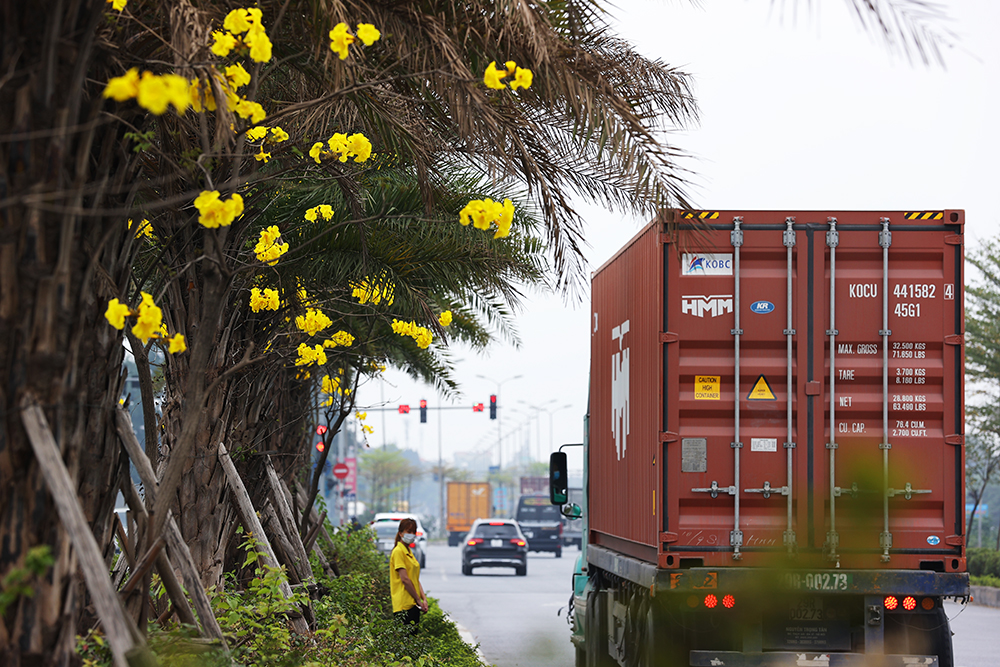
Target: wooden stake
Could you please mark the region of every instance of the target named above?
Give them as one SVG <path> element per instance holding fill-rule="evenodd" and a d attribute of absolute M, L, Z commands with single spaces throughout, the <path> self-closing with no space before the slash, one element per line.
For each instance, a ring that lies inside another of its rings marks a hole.
<path fill-rule="evenodd" d="M 112 586 L 101 551 L 79 504 L 75 491 L 76 487 L 67 470 L 44 413 L 31 393 L 25 393 L 20 405 L 22 422 L 44 478 L 56 505 L 57 511 L 77 556 L 88 589 L 93 599 L 97 614 L 104 628 L 117 667 L 158 664 L 135 626 L 128 621 L 122 601 Z"/>
<path fill-rule="evenodd" d="M 190 552 L 170 511 L 164 524 L 168 549 L 172 555 L 194 604 L 204 633 L 220 642 L 225 654 L 229 655 L 229 649 L 213 611 Z M 133 429 L 130 415 L 120 405 L 116 412 L 116 429 L 123 444 L 138 472 L 145 489 L 147 503 L 153 507 L 158 486 L 152 465 L 137 441 Z"/>
<path fill-rule="evenodd" d="M 223 443 L 220 442 L 218 448 L 219 459 L 230 487 L 237 502 L 237 506 L 243 522 L 254 534 L 263 550 L 263 556 L 264 564 L 271 567 L 278 568 L 279 564 L 273 549 L 268 540 L 249 495 Z M 302 616 L 289 618 L 295 632 L 303 635 L 309 632 L 308 624 Z M 281 592 L 287 598 L 292 597 L 292 591 L 288 583 L 284 581 L 280 588 Z"/>

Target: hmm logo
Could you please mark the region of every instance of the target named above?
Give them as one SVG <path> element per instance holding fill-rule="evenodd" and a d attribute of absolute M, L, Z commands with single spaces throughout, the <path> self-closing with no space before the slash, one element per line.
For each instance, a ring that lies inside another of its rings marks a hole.
<path fill-rule="evenodd" d="M 703 318 L 707 315 L 714 318 L 725 313 L 733 313 L 733 299 L 732 295 L 711 295 L 707 296 L 699 295 L 681 296 L 682 314 L 690 314 L 694 316 Z"/>
<path fill-rule="evenodd" d="M 612 329 L 612 340 L 618 342 L 619 351 L 612 353 L 612 434 L 616 449 L 618 461 L 622 459 L 625 454 L 629 429 L 629 347 L 623 345 L 625 335 L 630 331 L 630 319 Z"/>
<path fill-rule="evenodd" d="M 733 275 L 733 254 L 697 253 L 683 253 L 681 262 L 682 276 L 689 276 L 697 275 L 704 276 Z"/>

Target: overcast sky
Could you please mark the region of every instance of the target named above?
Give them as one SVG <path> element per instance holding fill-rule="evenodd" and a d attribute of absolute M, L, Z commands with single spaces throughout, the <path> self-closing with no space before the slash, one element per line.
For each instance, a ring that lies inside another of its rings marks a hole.
<path fill-rule="evenodd" d="M 718 0 L 698 9 L 687 2 L 626 0 L 612 10 L 619 32 L 645 55 L 692 73 L 701 113 L 700 125 L 672 135 L 675 145 L 693 156 L 684 165 L 693 171 L 691 195 L 702 209 L 848 210 L 853 209 L 909 210 L 966 209 L 966 248 L 1000 232 L 998 185 L 1000 85 L 1000 3 L 986 0 L 941 0 L 952 20 L 943 26 L 959 37 L 955 46 L 945 51 L 945 65 L 924 65 L 888 51 L 881 39 L 864 32 L 850 14 L 846 0 L 817 1 Z M 500 406 L 504 467 L 530 434 L 530 452 L 547 460 L 551 431 L 553 443 L 581 442 L 589 368 L 589 293 L 582 304 L 568 305 L 558 296 L 535 296 L 516 319 L 523 343 L 520 349 L 498 344 L 482 355 L 459 349 L 458 377 L 464 389 L 463 410 L 431 411 L 427 425 L 419 423 L 417 406 L 422 397 L 432 406 L 445 405 L 433 390 L 390 371 L 383 388 L 370 383 L 358 399 L 367 405 L 409 403 L 411 414 L 369 412 L 368 421 L 376 430 L 368 439 L 372 447 L 388 442 L 417 450 L 423 459 L 436 461 L 438 454 L 438 414 L 442 415 L 441 446 L 446 462 L 455 452 L 475 451 L 497 463 L 497 422 L 471 411 L 472 403 L 486 402 L 501 381 Z M 647 222 L 591 205 L 579 207 L 585 212 L 590 269 L 598 267 Z M 571 457 L 571 467 L 583 467 Z"/>

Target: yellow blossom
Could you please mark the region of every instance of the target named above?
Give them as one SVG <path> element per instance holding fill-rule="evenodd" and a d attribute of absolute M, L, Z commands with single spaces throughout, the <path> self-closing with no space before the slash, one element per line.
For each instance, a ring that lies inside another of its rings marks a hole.
<path fill-rule="evenodd" d="M 507 72 L 496 67 L 495 61 L 493 61 L 487 68 L 484 75 L 484 82 L 486 86 L 492 89 L 502 89 L 506 88 L 505 84 L 500 80 L 507 76 Z"/>
<path fill-rule="evenodd" d="M 250 83 L 251 79 L 250 75 L 240 62 L 225 68 L 226 77 L 233 89 L 238 89 Z"/>
<path fill-rule="evenodd" d="M 256 102 L 244 99 L 240 99 L 236 105 L 234 110 L 236 114 L 245 119 L 249 119 L 254 123 L 258 123 L 266 118 L 266 113 L 261 105 Z"/>
<path fill-rule="evenodd" d="M 254 142 L 259 141 L 265 138 L 269 130 L 266 126 L 257 126 L 247 130 L 245 134 L 248 140 Z"/>
<path fill-rule="evenodd" d="M 482 200 L 471 200 L 460 212 L 460 223 L 464 226 L 468 226 L 471 222 L 476 229 L 488 230 L 492 222 L 498 226 L 494 238 L 504 237 L 508 235 L 513 218 L 514 210 L 513 204 L 509 199 L 505 199 L 503 204 L 494 201 L 489 198 Z"/>
<path fill-rule="evenodd" d="M 261 63 L 270 61 L 272 54 L 272 44 L 263 27 L 256 24 L 247 33 L 244 40 L 250 47 L 250 58 L 256 62 Z"/>
<path fill-rule="evenodd" d="M 355 415 L 356 417 L 359 421 L 363 421 L 367 418 L 367 414 L 366 412 L 356 411 Z"/>
<path fill-rule="evenodd" d="M 203 108 L 203 97 L 204 99 L 204 108 L 210 111 L 214 111 L 217 107 L 214 95 L 210 89 L 202 91 L 201 86 L 201 81 L 198 79 L 192 79 L 189 84 L 188 93 L 192 107 L 197 112 L 202 112 Z"/>
<path fill-rule="evenodd" d="M 493 238 L 499 238 L 508 236 L 510 231 L 514 213 L 514 206 L 510 199 L 505 199 L 503 205 L 500 217 L 495 221 L 497 225 L 497 231 Z"/>
<path fill-rule="evenodd" d="M 332 320 L 320 310 L 312 308 L 308 308 L 306 314 L 297 316 L 295 320 L 296 326 L 302 331 L 307 333 L 312 336 L 326 328 L 332 324 Z"/>
<path fill-rule="evenodd" d="M 127 0 L 107 0 L 107 2 L 112 4 L 113 9 L 120 12 L 123 11 L 127 4 Z"/>
<path fill-rule="evenodd" d="M 348 153 L 354 155 L 355 162 L 361 163 L 368 160 L 372 151 L 372 143 L 362 134 L 356 133 L 347 138 L 347 147 Z"/>
<path fill-rule="evenodd" d="M 262 290 L 254 287 L 251 291 L 250 306 L 253 312 L 259 312 L 263 310 L 278 310 L 280 304 L 279 299 L 278 291 L 274 289 L 266 288 Z"/>
<path fill-rule="evenodd" d="M 280 232 L 277 226 L 273 225 L 261 231 L 259 240 L 254 249 L 257 259 L 270 265 L 276 264 L 279 258 L 288 251 L 289 247 L 287 243 L 279 243 L 280 236 Z"/>
<path fill-rule="evenodd" d="M 375 429 L 371 426 L 367 424 L 363 424 L 362 429 L 365 433 L 369 434 L 373 434 Z"/>
<path fill-rule="evenodd" d="M 229 200 L 221 200 L 219 191 L 204 191 L 194 200 L 194 205 L 200 212 L 199 223 L 208 228 L 215 228 L 229 225 L 244 211 L 243 198 L 238 194 L 234 193 Z"/>
<path fill-rule="evenodd" d="M 519 87 L 526 89 L 532 85 L 533 79 L 533 75 L 532 70 L 518 67 L 516 69 L 516 74 L 514 79 L 510 85 L 511 90 L 515 90 Z"/>
<path fill-rule="evenodd" d="M 332 378 L 328 375 L 325 375 L 321 381 L 321 388 L 322 392 L 331 395 L 335 393 L 339 394 L 343 393 L 340 387 L 340 379 L 336 377 Z"/>
<path fill-rule="evenodd" d="M 107 309 L 105 313 L 105 317 L 112 326 L 119 330 L 123 330 L 126 317 L 131 314 L 131 310 L 127 305 L 123 304 L 116 298 L 109 301 Z"/>
<path fill-rule="evenodd" d="M 139 306 L 137 316 L 137 322 L 132 329 L 132 333 L 140 339 L 141 339 L 144 345 L 150 338 L 158 336 L 162 325 L 162 312 L 160 308 L 156 306 L 150 294 L 141 291 L 142 300 Z"/>
<path fill-rule="evenodd" d="M 212 36 L 215 39 L 210 49 L 212 53 L 220 57 L 226 57 L 237 46 L 237 38 L 228 32 L 218 31 L 213 31 Z"/>
<path fill-rule="evenodd" d="M 348 52 L 348 46 L 355 41 L 355 37 L 349 33 L 347 24 L 342 22 L 336 25 L 329 33 L 331 50 L 338 55 L 341 60 L 346 59 Z"/>
<path fill-rule="evenodd" d="M 178 333 L 169 339 L 169 345 L 168 352 L 172 354 L 185 352 L 187 348 L 184 335 Z"/>
<path fill-rule="evenodd" d="M 131 68 L 123 76 L 111 78 L 102 94 L 106 98 L 112 98 L 120 102 L 136 97 L 140 91 L 138 86 L 140 78 L 137 68 Z"/>
<path fill-rule="evenodd" d="M 147 71 L 143 73 L 138 85 L 138 90 L 137 101 L 139 105 L 154 114 L 160 115 L 166 112 L 170 102 L 166 83 L 161 77 L 157 76 L 151 72 Z"/>
<path fill-rule="evenodd" d="M 258 161 L 264 162 L 266 164 L 269 160 L 271 156 L 270 152 L 265 153 L 262 148 L 261 151 L 253 156 Z"/>
<path fill-rule="evenodd" d="M 135 232 L 135 237 L 145 236 L 150 239 L 155 239 L 155 235 L 153 234 L 152 227 L 148 219 L 143 219 L 138 225 Z M 128 228 L 131 229 L 133 225 L 133 220 L 128 218 L 127 223 Z"/>
<path fill-rule="evenodd" d="M 387 305 L 392 305 L 394 297 L 394 287 L 391 282 L 386 281 L 380 285 L 372 284 L 368 278 L 366 278 L 360 282 L 356 282 L 352 281 L 350 284 L 353 289 L 352 296 L 358 298 L 360 304 L 370 303 L 377 305 L 384 299 Z"/>
<path fill-rule="evenodd" d="M 365 46 L 370 46 L 380 38 L 380 31 L 375 28 L 373 24 L 359 23 L 357 26 L 357 38 L 363 42 Z"/>
<path fill-rule="evenodd" d="M 238 8 L 229 12 L 224 20 L 223 27 L 227 30 L 233 33 L 242 33 L 248 30 L 250 27 L 249 13 L 247 9 Z"/>
<path fill-rule="evenodd" d="M 451 310 L 446 310 L 439 315 L 438 321 L 441 326 L 446 327 L 450 325 L 453 320 L 453 316 Z"/>
<path fill-rule="evenodd" d="M 321 164 L 320 156 L 325 145 L 321 142 L 314 143 L 309 152 L 310 157 L 314 159 L 317 164 Z"/>
<path fill-rule="evenodd" d="M 331 348 L 339 346 L 343 346 L 348 347 L 352 345 L 355 339 L 355 337 L 347 332 L 341 330 L 336 333 L 328 340 L 324 342 L 324 347 Z"/>
<path fill-rule="evenodd" d="M 332 206 L 327 204 L 322 204 L 317 207 L 321 216 L 326 220 L 332 220 L 334 213 Z"/>
<path fill-rule="evenodd" d="M 302 343 L 297 347 L 298 357 L 295 362 L 295 366 L 305 366 L 313 364 L 322 365 L 326 363 L 327 359 L 325 352 L 321 344 L 311 347 L 305 343 Z"/>
<path fill-rule="evenodd" d="M 270 129 L 271 135 L 268 140 L 277 143 L 287 141 L 289 137 L 288 133 L 284 131 L 281 127 L 276 126 Z"/>
<path fill-rule="evenodd" d="M 400 335 L 412 337 L 421 349 L 425 349 L 429 346 L 433 339 L 433 335 L 427 328 L 417 325 L 414 321 L 406 322 L 394 319 L 391 326 L 394 332 Z"/>

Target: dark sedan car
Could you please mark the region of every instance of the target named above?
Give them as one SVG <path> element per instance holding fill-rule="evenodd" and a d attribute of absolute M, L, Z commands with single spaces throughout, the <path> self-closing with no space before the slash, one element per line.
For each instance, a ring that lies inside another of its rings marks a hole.
<path fill-rule="evenodd" d="M 508 519 L 478 519 L 473 524 L 462 545 L 462 571 L 464 575 L 471 575 L 475 567 L 514 567 L 518 576 L 526 576 L 528 545 L 516 521 Z"/>

